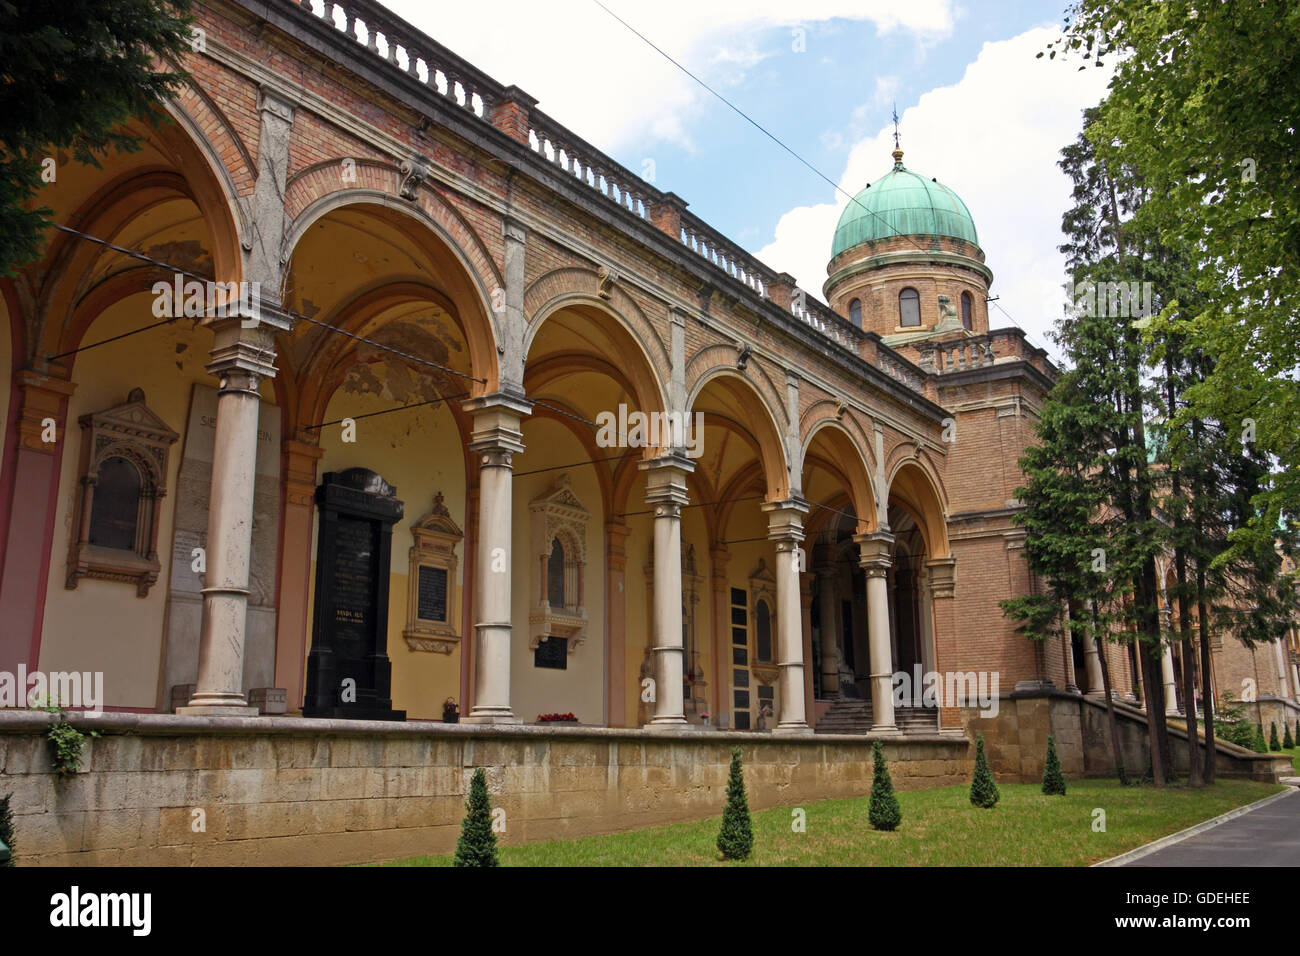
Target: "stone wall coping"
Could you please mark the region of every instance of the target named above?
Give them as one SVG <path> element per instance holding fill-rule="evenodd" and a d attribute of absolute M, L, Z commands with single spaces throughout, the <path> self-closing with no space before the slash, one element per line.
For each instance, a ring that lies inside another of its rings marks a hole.
<path fill-rule="evenodd" d="M 424 720 L 389 721 L 267 716 L 244 718 L 114 712 L 93 716 L 71 712 L 62 718 L 79 731 L 106 734 L 133 734 L 157 736 L 232 735 L 364 737 L 426 737 L 480 739 L 586 739 L 649 742 L 666 740 L 743 745 L 760 743 L 797 746 L 844 745 L 868 746 L 876 740 L 897 744 L 939 744 L 964 751 L 970 746 L 967 738 L 936 734 L 821 734 L 785 735 L 761 732 L 678 729 L 613 728 L 594 726 L 560 726 L 463 724 Z M 44 711 L 0 710 L 0 734 L 43 733 L 60 718 Z"/>

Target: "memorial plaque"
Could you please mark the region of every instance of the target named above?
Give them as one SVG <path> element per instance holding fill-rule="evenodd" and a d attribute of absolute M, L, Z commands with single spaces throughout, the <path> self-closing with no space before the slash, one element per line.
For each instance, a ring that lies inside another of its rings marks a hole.
<path fill-rule="evenodd" d="M 403 516 L 403 503 L 396 499 L 395 489 L 375 473 L 361 467 L 326 474 L 316 493 L 319 516 L 314 619 L 311 650 L 308 659 L 303 716 L 404 720 L 405 712 L 391 708 L 391 663 L 386 652 L 392 525 Z M 442 602 L 445 614 L 445 578 Z"/>
<path fill-rule="evenodd" d="M 447 600 L 448 578 L 447 569 L 425 566 L 420 566 L 418 576 L 418 590 L 417 595 L 418 617 L 426 620 L 444 622 L 447 618 Z"/>
<path fill-rule="evenodd" d="M 535 652 L 535 667 L 558 669 L 567 669 L 567 660 L 568 654 L 567 639 L 560 637 L 551 637 L 539 642 Z"/>

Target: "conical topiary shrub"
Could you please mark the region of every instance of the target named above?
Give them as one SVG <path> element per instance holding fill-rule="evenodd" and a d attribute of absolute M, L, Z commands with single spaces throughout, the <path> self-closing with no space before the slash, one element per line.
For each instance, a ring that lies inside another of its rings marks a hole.
<path fill-rule="evenodd" d="M 741 761 L 741 749 L 737 747 L 731 750 L 732 757 L 727 788 L 727 801 L 716 845 L 725 858 L 738 860 L 747 858 L 752 853 L 754 838 L 745 789 Z"/>
<path fill-rule="evenodd" d="M 1255 736 L 1251 748 L 1254 752 L 1261 753 L 1267 753 L 1268 749 L 1267 742 L 1262 729 L 1262 725 L 1257 723 Z"/>
<path fill-rule="evenodd" d="M 454 865 L 458 867 L 498 867 L 497 842 L 492 827 L 492 814 L 488 796 L 485 774 L 483 768 L 477 768 L 473 775 L 466 805 L 467 812 L 462 824 L 462 830 L 455 849 Z"/>
<path fill-rule="evenodd" d="M 0 866 L 16 866 L 14 826 L 13 815 L 10 804 L 13 793 L 0 797 L 0 841 L 10 850 L 10 856 L 7 862 L 0 862 Z"/>
<path fill-rule="evenodd" d="M 1042 779 L 1042 792 L 1047 795 L 1066 795 L 1066 783 L 1055 746 L 1054 736 L 1049 734 L 1047 740 L 1047 747 L 1045 767 Z"/>
<path fill-rule="evenodd" d="M 979 734 L 977 738 L 977 748 L 973 779 L 970 791 L 970 801 L 974 806 L 987 809 L 995 806 L 999 799 L 999 793 L 986 759 L 983 735 Z"/>
<path fill-rule="evenodd" d="M 1300 718 L 1298 718 L 1296 722 L 1295 734 L 1294 741 L 1296 746 L 1300 746 Z"/>
<path fill-rule="evenodd" d="M 1283 749 L 1289 750 L 1295 745 L 1290 730 L 1290 726 L 1284 722 L 1284 734 L 1282 742 Z"/>
<path fill-rule="evenodd" d="M 1279 740 L 1275 722 L 1270 721 L 1269 751 L 1281 751 L 1281 744 Z"/>
<path fill-rule="evenodd" d="M 873 780 L 869 808 L 869 822 L 874 830 L 895 831 L 901 822 L 901 810 L 885 760 L 883 746 L 879 740 L 873 743 Z"/>

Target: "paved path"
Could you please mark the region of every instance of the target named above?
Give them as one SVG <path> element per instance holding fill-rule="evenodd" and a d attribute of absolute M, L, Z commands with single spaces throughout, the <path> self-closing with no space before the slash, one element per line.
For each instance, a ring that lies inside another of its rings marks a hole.
<path fill-rule="evenodd" d="M 1300 790 L 1291 790 L 1282 798 L 1145 856 L 1125 865 L 1135 867 L 1185 867 L 1196 866 L 1221 867 L 1300 866 Z"/>

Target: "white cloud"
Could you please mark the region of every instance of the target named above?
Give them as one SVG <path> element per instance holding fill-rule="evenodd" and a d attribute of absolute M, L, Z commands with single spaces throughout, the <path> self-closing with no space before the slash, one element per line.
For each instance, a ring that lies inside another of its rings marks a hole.
<path fill-rule="evenodd" d="M 1051 348 L 1047 335 L 1064 304 L 1060 219 L 1069 204 L 1070 183 L 1056 165 L 1060 149 L 1078 136 L 1082 110 L 1103 97 L 1108 74 L 1096 69 L 1079 72 L 1076 64 L 1034 58 L 1059 31 L 1045 26 L 1004 41 L 986 43 L 957 84 L 927 92 L 900 116 L 905 164 L 915 172 L 936 178 L 959 194 L 971 210 L 994 280 L 991 295 L 1042 346 Z M 771 242 L 755 254 L 770 267 L 793 274 L 804 288 L 820 297 L 834 230 L 848 197 L 837 194 L 834 202 L 797 207 L 780 217 Z M 852 146 L 839 185 L 851 195 L 889 171 L 892 147 L 892 125 Z M 1012 324 L 992 306 L 993 326 Z"/>
<path fill-rule="evenodd" d="M 686 122 L 699 111 L 709 94 L 590 0 L 560 0 L 542 3 L 518 0 L 496 3 L 430 3 L 426 0 L 384 0 L 391 10 L 502 83 L 518 85 L 539 100 L 539 108 L 608 153 L 648 137 L 690 147 Z M 871 23 L 880 35 L 904 31 L 924 42 L 947 36 L 954 27 L 953 0 L 913 0 L 901 5 L 892 0 L 804 0 L 796 17 L 788 0 L 664 0 L 651 6 L 624 0 L 602 0 L 608 7 L 678 61 L 717 87 L 735 86 L 768 54 L 792 50 L 793 30 L 838 19 Z M 788 28 L 791 46 L 773 45 L 769 30 Z M 810 55 L 815 55 L 815 32 L 809 28 L 805 41 Z"/>

